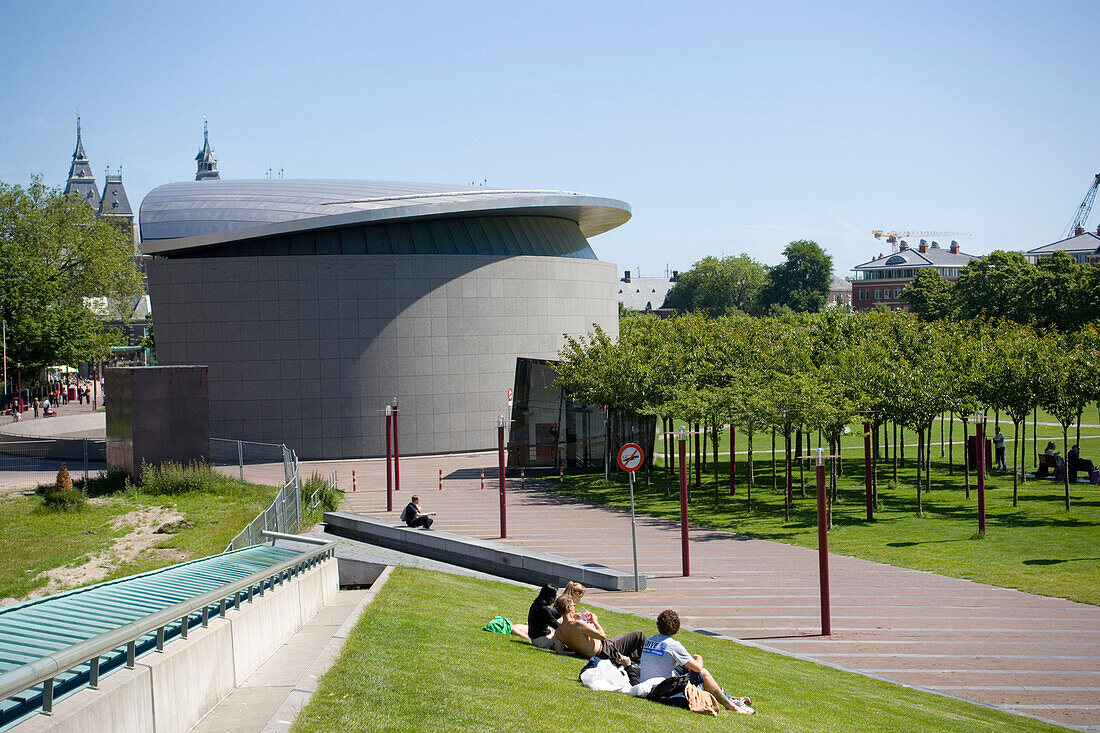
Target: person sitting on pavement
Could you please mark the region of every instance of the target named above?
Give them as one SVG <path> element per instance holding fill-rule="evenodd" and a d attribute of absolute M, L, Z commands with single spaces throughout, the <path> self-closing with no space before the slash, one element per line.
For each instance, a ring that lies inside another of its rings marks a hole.
<path fill-rule="evenodd" d="M 686 676 L 691 683 L 700 686 L 714 697 L 726 709 L 738 712 L 749 712 L 751 706 L 750 699 L 728 696 L 705 667 L 701 655 L 691 655 L 680 642 L 672 638 L 680 628 L 680 620 L 676 611 L 667 608 L 658 615 L 656 622 L 658 634 L 647 638 L 642 650 L 640 680 Z"/>
<path fill-rule="evenodd" d="M 404 509 L 401 515 L 401 519 L 408 527 L 421 527 L 424 529 L 430 529 L 434 521 L 435 512 L 423 513 L 420 511 L 418 495 L 413 495 L 410 502 Z"/>
<path fill-rule="evenodd" d="M 555 602 L 554 607 L 561 617 L 560 623 L 555 633 L 555 638 L 565 649 L 580 657 L 588 659 L 595 657 L 606 659 L 625 669 L 631 684 L 637 684 L 639 671 L 637 666 L 646 637 L 642 631 L 634 631 L 610 639 L 600 624 L 596 615 L 586 611 L 583 616 L 577 612 L 575 603 L 570 596 L 562 595 Z"/>

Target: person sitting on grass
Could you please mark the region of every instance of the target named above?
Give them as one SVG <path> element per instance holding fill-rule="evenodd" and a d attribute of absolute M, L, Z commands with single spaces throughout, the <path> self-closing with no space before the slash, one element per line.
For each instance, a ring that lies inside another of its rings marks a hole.
<path fill-rule="evenodd" d="M 419 495 L 413 495 L 410 502 L 405 508 L 402 513 L 401 518 L 409 527 L 421 527 L 429 530 L 434 521 L 431 517 L 435 516 L 436 512 L 422 513 L 419 506 Z"/>
<path fill-rule="evenodd" d="M 729 710 L 739 712 L 751 712 L 749 698 L 737 698 L 727 695 L 705 667 L 701 655 L 691 655 L 680 642 L 672 638 L 680 628 L 680 620 L 676 611 L 669 609 L 661 612 L 656 619 L 658 634 L 648 638 L 644 644 L 641 655 L 640 679 L 645 680 L 656 678 L 665 679 L 671 677 L 686 676 L 691 683 L 700 686 L 715 697 L 719 704 Z"/>
<path fill-rule="evenodd" d="M 595 657 L 607 659 L 613 663 L 624 668 L 632 685 L 638 683 L 638 669 L 637 664 L 647 637 L 643 632 L 637 631 L 611 638 L 606 635 L 595 614 L 588 612 L 583 616 L 577 613 L 575 603 L 570 596 L 562 595 L 555 601 L 554 608 L 561 617 L 561 621 L 555 633 L 556 640 L 567 650 L 580 657 L 588 659 Z"/>
<path fill-rule="evenodd" d="M 529 608 L 527 629 L 528 637 L 534 646 L 547 649 L 553 648 L 556 631 L 560 624 L 560 615 L 552 605 L 557 593 L 556 589 L 550 585 L 544 585 L 538 595 Z"/>

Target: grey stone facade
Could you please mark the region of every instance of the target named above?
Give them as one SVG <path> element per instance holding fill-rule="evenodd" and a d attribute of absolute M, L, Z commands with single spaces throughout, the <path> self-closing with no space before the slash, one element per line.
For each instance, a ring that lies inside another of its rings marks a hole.
<path fill-rule="evenodd" d="M 158 363 L 208 365 L 211 435 L 288 444 L 305 460 L 384 455 L 384 405 L 396 395 L 400 400 L 400 441 L 402 455 L 490 449 L 496 442 L 496 415 L 506 412 L 506 390 L 513 385 L 517 357 L 555 358 L 566 332 L 574 336 L 590 331 L 594 322 L 617 337 L 616 266 L 596 260 L 545 256 L 433 255 L 345 255 L 159 258 L 148 262 L 149 289 L 154 303 Z"/>

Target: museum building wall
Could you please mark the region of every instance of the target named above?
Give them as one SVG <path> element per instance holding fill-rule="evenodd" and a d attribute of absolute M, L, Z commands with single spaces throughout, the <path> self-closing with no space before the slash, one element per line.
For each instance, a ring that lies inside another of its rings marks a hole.
<path fill-rule="evenodd" d="M 474 254 L 315 254 L 303 248 L 293 254 L 269 254 L 270 249 L 222 249 L 216 256 L 158 257 L 147 263 L 159 364 L 201 364 L 209 366 L 210 423 L 212 436 L 287 444 L 303 459 L 333 459 L 385 455 L 383 407 L 396 396 L 400 399 L 400 442 L 402 455 L 483 450 L 496 446 L 496 415 L 507 414 L 507 389 L 513 386 L 517 358 L 554 359 L 564 342 L 563 334 L 578 335 L 590 331 L 594 323 L 617 338 L 616 265 L 580 256 Z"/>

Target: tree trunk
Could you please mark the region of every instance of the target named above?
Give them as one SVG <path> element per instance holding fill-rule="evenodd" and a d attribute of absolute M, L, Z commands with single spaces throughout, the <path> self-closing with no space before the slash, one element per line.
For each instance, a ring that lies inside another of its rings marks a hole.
<path fill-rule="evenodd" d="M 1018 507 L 1018 461 L 1019 421 L 1014 419 L 1013 454 L 1013 507 Z"/>
<path fill-rule="evenodd" d="M 898 446 L 900 449 L 900 464 L 904 469 L 905 465 L 905 447 L 904 428 L 904 424 L 899 426 L 899 441 Z"/>
<path fill-rule="evenodd" d="M 753 445 L 753 438 L 754 434 L 750 426 L 748 430 L 747 441 L 747 485 L 750 490 L 755 485 L 754 474 Z"/>
<path fill-rule="evenodd" d="M 707 469 L 707 461 L 708 439 L 710 436 L 710 432 L 708 423 L 705 419 L 702 424 L 702 439 L 701 468 L 704 473 Z"/>
<path fill-rule="evenodd" d="M 669 481 L 672 470 L 672 464 L 670 447 L 671 441 L 670 431 L 668 425 L 670 419 L 666 417 L 661 419 L 664 430 L 663 436 L 664 440 L 663 444 L 665 469 L 664 474 L 664 490 L 665 498 L 669 497 Z"/>
<path fill-rule="evenodd" d="M 898 446 L 898 426 L 895 420 L 892 422 L 893 430 L 893 443 L 892 466 L 892 480 L 896 486 L 898 479 L 899 455 Z"/>
<path fill-rule="evenodd" d="M 1068 477 L 1069 473 L 1068 468 L 1068 462 L 1063 471 L 1065 509 L 1068 513 L 1070 510 L 1070 503 L 1069 484 Z M 1063 436 L 1064 448 L 1063 455 L 1068 456 L 1068 425 L 1063 424 Z"/>
<path fill-rule="evenodd" d="M 785 445 L 785 520 L 790 521 L 790 510 L 793 499 L 793 479 L 791 434 L 789 431 L 784 433 Z"/>
<path fill-rule="evenodd" d="M 941 433 L 940 447 L 941 459 L 945 454 L 944 425 L 944 417 L 942 412 L 940 415 L 940 423 Z"/>
<path fill-rule="evenodd" d="M 918 428 L 917 461 L 916 471 L 917 487 L 917 516 L 923 516 L 922 499 L 922 480 L 921 469 L 922 459 L 921 452 L 923 447 L 924 433 L 923 428 Z"/>
<path fill-rule="evenodd" d="M 837 475 L 837 468 L 838 459 L 829 459 L 830 471 L 830 482 L 828 488 L 827 519 L 827 528 L 831 530 L 833 527 L 833 504 L 836 497 Z M 830 451 L 832 453 L 832 440 L 830 436 L 829 441 Z"/>
<path fill-rule="evenodd" d="M 1019 473 L 1021 483 L 1026 483 L 1026 471 L 1024 471 L 1025 458 L 1023 454 L 1026 450 L 1026 411 L 1020 422 L 1020 431 L 1021 435 L 1020 440 L 1020 450 Z"/>
<path fill-rule="evenodd" d="M 701 445 L 700 426 L 699 422 L 695 422 L 694 427 L 695 437 L 694 435 L 695 485 L 698 488 L 701 484 L 701 463 L 700 459 Z"/>
<path fill-rule="evenodd" d="M 949 475 L 954 476 L 953 450 L 953 438 L 954 416 L 954 411 L 948 413 L 950 418 L 948 437 L 948 453 Z"/>
<path fill-rule="evenodd" d="M 872 506 L 878 507 L 878 496 L 877 492 L 878 480 L 878 460 L 872 461 Z M 877 456 L 879 433 L 878 427 L 876 423 L 873 432 L 873 442 L 875 446 L 875 455 Z"/>
<path fill-rule="evenodd" d="M 932 452 L 930 443 L 933 433 L 933 429 L 934 421 L 929 421 L 926 433 L 928 437 L 926 441 L 925 452 L 925 478 L 926 492 L 931 492 L 931 458 Z"/>
<path fill-rule="evenodd" d="M 798 463 L 800 472 L 800 494 L 803 499 L 806 495 L 805 488 L 805 461 L 799 459 Z M 806 433 L 799 427 L 797 436 L 798 440 L 798 445 L 796 457 L 800 459 L 803 455 L 803 437 Z"/>
<path fill-rule="evenodd" d="M 729 485 L 730 495 L 734 497 L 736 490 L 736 451 L 735 447 L 736 441 L 736 430 L 735 426 L 731 421 L 730 426 L 730 443 L 729 452 L 730 462 Z"/>
<path fill-rule="evenodd" d="M 1038 466 L 1037 430 L 1037 406 L 1035 406 L 1033 414 L 1033 467 L 1037 468 Z"/>
<path fill-rule="evenodd" d="M 773 491 L 777 489 L 778 485 L 777 480 L 776 444 L 776 430 L 773 426 L 772 430 L 771 443 L 771 456 L 773 483 Z"/>
<path fill-rule="evenodd" d="M 1075 444 L 1080 445 L 1081 437 L 1081 423 L 1083 411 L 1083 408 L 1078 411 L 1076 421 L 1076 431 Z"/>
<path fill-rule="evenodd" d="M 964 454 L 964 477 L 965 495 L 966 499 L 970 499 L 970 476 L 968 432 L 968 421 L 966 417 L 962 417 Z"/>
<path fill-rule="evenodd" d="M 715 419 L 712 426 L 712 439 L 714 483 L 715 501 L 715 510 L 718 511 L 720 507 L 719 500 L 719 465 L 718 461 L 719 443 L 719 433 L 720 427 Z"/>

